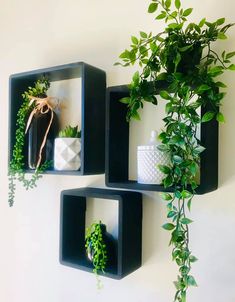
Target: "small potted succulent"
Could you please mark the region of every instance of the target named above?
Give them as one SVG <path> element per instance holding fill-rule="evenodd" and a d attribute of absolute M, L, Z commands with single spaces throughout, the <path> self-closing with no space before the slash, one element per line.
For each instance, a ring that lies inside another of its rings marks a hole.
<path fill-rule="evenodd" d="M 86 230 L 85 243 L 86 253 L 88 260 L 92 262 L 93 267 L 93 271 L 97 278 L 97 288 L 101 289 L 102 285 L 98 277 L 99 272 L 105 273 L 107 266 L 114 263 L 115 257 L 114 240 L 112 236 L 106 231 L 106 225 L 99 221 L 98 223 L 96 222 L 92 223 Z"/>
<path fill-rule="evenodd" d="M 59 132 L 59 137 L 55 139 L 54 150 L 54 168 L 57 170 L 61 170 L 68 171 L 77 170 L 80 168 L 81 164 L 79 153 L 81 149 L 80 136 L 81 138 L 81 131 L 78 131 L 78 126 L 73 127 L 69 125 Z"/>

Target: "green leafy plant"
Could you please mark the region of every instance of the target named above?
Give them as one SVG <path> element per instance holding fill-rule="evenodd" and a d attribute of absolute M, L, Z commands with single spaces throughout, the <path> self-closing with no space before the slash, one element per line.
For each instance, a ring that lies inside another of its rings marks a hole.
<path fill-rule="evenodd" d="M 43 163 L 36 169 L 34 173 L 30 178 L 26 178 L 24 167 L 25 163 L 24 158 L 25 134 L 27 119 L 30 113 L 34 108 L 34 104 L 30 105 L 30 97 L 46 97 L 46 93 L 50 86 L 50 84 L 47 78 L 43 78 L 37 81 L 36 80 L 34 87 L 29 87 L 27 91 L 22 94 L 23 101 L 17 114 L 17 119 L 16 123 L 17 129 L 15 135 L 15 143 L 13 149 L 12 159 L 9 166 L 9 187 L 8 198 L 9 206 L 13 206 L 15 197 L 16 181 L 20 181 L 27 190 L 36 187 L 38 180 L 42 177 L 42 173 L 50 166 L 51 166 L 51 162 L 47 161 Z"/>
<path fill-rule="evenodd" d="M 193 222 L 188 216 L 191 209 L 191 203 L 197 187 L 196 176 L 200 163 L 200 154 L 205 150 L 196 135 L 201 123 L 208 122 L 215 118 L 218 122 L 225 122 L 223 114 L 219 111 L 225 92 L 226 85 L 216 78 L 228 70 L 235 70 L 235 65 L 231 63 L 231 59 L 235 54 L 235 52 L 226 52 L 218 53 L 211 48 L 217 40 L 223 40 L 227 39 L 226 31 L 234 24 L 225 24 L 225 19 L 221 18 L 213 22 L 209 22 L 204 18 L 197 24 L 186 20 L 192 12 L 192 8 L 182 9 L 180 0 L 152 0 L 148 8 L 148 12 L 157 14 L 155 19 L 165 21 L 165 29 L 157 35 L 140 31 L 140 37 L 132 36 L 130 50 L 126 49 L 120 56 L 122 62 L 115 65 L 129 66 L 138 63 L 142 70 L 141 72 L 135 72 L 129 86 L 130 96 L 119 100 L 128 106 L 127 121 L 133 118 L 140 120 L 139 108 L 143 108 L 145 102 L 150 102 L 154 105 L 158 104 L 158 99 L 163 99 L 166 103 L 165 107 L 166 115 L 163 120 L 165 124 L 164 130 L 159 135 L 161 142 L 159 150 L 169 153 L 171 161 L 170 165 L 159 165 L 159 169 L 166 175 L 163 181 L 164 187 L 173 189 L 173 193 L 161 193 L 162 198 L 167 202 L 167 217 L 170 221 L 163 225 L 164 229 L 171 232 L 170 244 L 172 248 L 172 258 L 179 267 L 179 274 L 175 283 L 176 290 L 174 301 L 185 302 L 188 286 L 197 286 L 196 280 L 190 273 L 192 265 L 197 259 L 192 253 L 189 247 L 189 225 Z M 203 107 L 210 108 L 201 118 L 197 110 Z"/>
<path fill-rule="evenodd" d="M 75 138 L 81 138 L 81 131 L 78 131 L 78 126 L 73 127 L 69 125 L 64 128 L 66 129 L 61 130 L 59 133 L 59 137 L 62 138 L 66 137 Z"/>
<path fill-rule="evenodd" d="M 86 229 L 85 244 L 86 249 L 88 257 L 92 262 L 94 268 L 93 271 L 95 274 L 97 278 L 97 287 L 100 288 L 102 287 L 101 281 L 98 277 L 99 272 L 101 272 L 105 273 L 105 271 L 107 263 L 108 258 L 107 257 L 107 249 L 103 236 L 103 232 L 102 227 L 105 225 L 103 225 L 100 220 L 98 223 L 95 222 L 91 224 L 91 226 Z"/>

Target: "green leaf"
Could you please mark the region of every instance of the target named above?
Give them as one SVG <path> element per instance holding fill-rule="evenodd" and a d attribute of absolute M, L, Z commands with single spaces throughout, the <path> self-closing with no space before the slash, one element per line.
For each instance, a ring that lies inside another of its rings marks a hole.
<path fill-rule="evenodd" d="M 217 66 L 213 67 L 208 70 L 208 74 L 212 76 L 213 77 L 215 77 L 223 73 L 223 67 L 221 66 Z"/>
<path fill-rule="evenodd" d="M 160 90 L 160 95 L 163 99 L 170 100 L 171 98 L 171 97 L 167 91 L 163 90 L 161 92 Z"/>
<path fill-rule="evenodd" d="M 175 5 L 176 9 L 179 9 L 181 5 L 181 4 L 180 0 L 175 0 Z"/>
<path fill-rule="evenodd" d="M 227 86 L 222 82 L 219 81 L 215 83 L 216 87 L 227 88 Z"/>
<path fill-rule="evenodd" d="M 179 48 L 180 51 L 183 52 L 184 52 L 192 48 L 193 45 L 191 45 L 193 44 L 189 45 Z"/>
<path fill-rule="evenodd" d="M 140 31 L 140 36 L 144 39 L 148 38 L 148 37 L 147 33 L 146 33 L 142 31 Z"/>
<path fill-rule="evenodd" d="M 178 164 L 182 163 L 183 161 L 182 157 L 178 156 L 179 155 L 174 155 L 173 157 L 173 161 Z"/>
<path fill-rule="evenodd" d="M 200 146 L 195 147 L 194 150 L 195 153 L 198 154 L 202 153 L 205 149 L 205 147 L 198 145 Z"/>
<path fill-rule="evenodd" d="M 161 192 L 163 193 L 160 193 L 161 198 L 167 201 L 172 200 L 172 196 L 168 193 L 167 193 Z"/>
<path fill-rule="evenodd" d="M 193 276 L 189 275 L 187 279 L 187 284 L 190 286 L 197 286 L 197 284 Z"/>
<path fill-rule="evenodd" d="M 141 120 L 139 113 L 136 111 L 131 113 L 133 114 L 131 115 L 133 119 L 138 120 L 138 121 Z"/>
<path fill-rule="evenodd" d="M 171 4 L 171 0 L 166 0 L 165 3 L 166 8 L 170 8 Z"/>
<path fill-rule="evenodd" d="M 213 119 L 215 115 L 215 112 L 209 111 L 207 112 L 203 115 L 201 122 L 202 121 L 203 122 L 207 122 Z"/>
<path fill-rule="evenodd" d="M 219 32 L 217 36 L 218 39 L 223 39 L 221 40 L 227 39 L 227 37 L 224 32 Z"/>
<path fill-rule="evenodd" d="M 124 59 L 129 59 L 129 57 L 130 55 L 128 50 L 125 50 L 124 52 L 120 54 L 119 58 Z"/>
<path fill-rule="evenodd" d="M 233 57 L 234 55 L 235 57 L 235 51 L 231 52 L 226 54 L 226 59 L 229 59 Z"/>
<path fill-rule="evenodd" d="M 167 223 L 163 225 L 162 224 L 162 228 L 169 231 L 174 229 L 175 227 L 175 225 L 171 223 Z"/>
<path fill-rule="evenodd" d="M 158 15 L 155 19 L 160 20 L 160 19 L 164 19 L 166 16 L 166 12 L 162 12 L 162 13 Z"/>
<path fill-rule="evenodd" d="M 184 198 L 191 198 L 193 194 L 187 190 L 183 190 L 181 193 L 181 196 Z"/>
<path fill-rule="evenodd" d="M 194 263 L 195 262 L 199 260 L 195 257 L 196 256 L 191 255 L 190 256 L 189 258 L 190 262 Z"/>
<path fill-rule="evenodd" d="M 169 25 L 168 23 L 168 28 L 175 29 L 179 26 L 178 25 L 177 23 L 170 23 Z"/>
<path fill-rule="evenodd" d="M 221 25 L 225 22 L 225 18 L 221 18 L 217 20 L 216 23 L 217 25 Z"/>
<path fill-rule="evenodd" d="M 199 86 L 197 90 L 198 95 L 199 94 L 203 93 L 203 92 L 208 90 L 212 88 L 211 87 L 205 84 L 203 84 Z"/>
<path fill-rule="evenodd" d="M 137 45 L 138 44 L 138 40 L 137 37 L 133 36 L 131 38 L 133 44 Z"/>
<path fill-rule="evenodd" d="M 130 102 L 130 97 L 125 97 L 121 99 L 120 98 L 120 102 L 124 104 L 129 104 Z"/>
<path fill-rule="evenodd" d="M 186 291 L 182 291 L 181 294 L 181 302 L 186 302 Z"/>
<path fill-rule="evenodd" d="M 224 123 L 225 121 L 224 115 L 220 112 L 218 112 L 216 116 L 216 120 L 219 122 Z"/>
<path fill-rule="evenodd" d="M 158 7 L 158 3 L 151 3 L 148 8 L 148 13 L 154 13 L 156 11 Z"/>
<path fill-rule="evenodd" d="M 188 200 L 187 205 L 189 211 L 191 211 L 191 208 L 192 198 Z"/>
<path fill-rule="evenodd" d="M 136 71 L 133 76 L 132 79 L 135 85 L 138 85 L 140 80 L 140 76 L 138 71 Z"/>
<path fill-rule="evenodd" d="M 171 170 L 168 166 L 164 165 L 158 165 L 159 170 L 165 174 L 169 174 L 171 171 Z"/>
<path fill-rule="evenodd" d="M 230 70 L 234 71 L 235 69 L 235 64 L 231 64 L 228 68 Z"/>
<path fill-rule="evenodd" d="M 170 211 L 167 216 L 167 218 L 171 218 L 175 216 L 175 215 L 178 213 L 174 211 Z"/>
<path fill-rule="evenodd" d="M 194 8 L 190 8 L 186 9 L 183 13 L 184 18 L 185 17 L 190 15 L 192 13 L 193 9 Z"/>
<path fill-rule="evenodd" d="M 180 220 L 182 224 L 188 225 L 189 224 L 193 222 L 191 219 L 185 217 Z"/>
<path fill-rule="evenodd" d="M 199 23 L 199 25 L 198 23 L 199 27 L 203 27 L 205 23 L 206 19 L 207 18 L 203 18 Z"/>
<path fill-rule="evenodd" d="M 169 174 L 163 181 L 164 187 L 167 188 L 171 186 L 172 186 L 173 182 L 173 180 L 171 176 Z"/>
<path fill-rule="evenodd" d="M 168 146 L 163 144 L 161 144 L 157 146 L 157 149 L 163 152 L 168 151 Z"/>

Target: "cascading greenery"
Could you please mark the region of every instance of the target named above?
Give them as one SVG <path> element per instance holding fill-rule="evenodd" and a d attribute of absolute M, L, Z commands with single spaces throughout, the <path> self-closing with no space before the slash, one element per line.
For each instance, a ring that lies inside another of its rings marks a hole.
<path fill-rule="evenodd" d="M 192 221 L 188 216 L 191 207 L 191 203 L 197 187 L 196 177 L 200 163 L 200 155 L 204 149 L 196 135 L 201 123 L 208 122 L 214 119 L 220 122 L 224 122 L 224 116 L 219 110 L 225 92 L 220 90 L 226 89 L 226 84 L 216 79 L 227 70 L 235 70 L 235 66 L 230 60 L 235 54 L 235 52 L 223 52 L 219 54 L 212 49 L 213 43 L 219 39 L 227 39 L 226 32 L 233 24 L 224 24 L 226 19 L 222 18 L 210 23 L 204 17 L 198 24 L 188 22 L 187 18 L 192 12 L 192 8 L 182 9 L 180 0 L 173 1 L 169 0 L 152 0 L 148 8 L 149 13 L 157 13 L 156 20 L 164 20 L 166 25 L 164 31 L 156 35 L 140 32 L 140 37 L 131 36 L 132 45 L 130 49 L 123 52 L 120 56 L 122 62 L 115 65 L 130 66 L 138 62 L 143 71 L 135 73 L 129 86 L 130 96 L 120 100 L 128 106 L 127 121 L 133 118 L 140 120 L 139 108 L 143 108 L 144 102 L 150 102 L 157 106 L 158 100 L 157 94 L 166 101 L 165 109 L 166 115 L 164 119 L 165 126 L 159 137 L 161 141 L 159 148 L 162 152 L 168 152 L 171 160 L 169 165 L 159 165 L 159 169 L 166 175 L 163 182 L 165 188 L 172 188 L 174 193 L 161 193 L 162 198 L 167 202 L 167 217 L 170 221 L 164 224 L 163 228 L 171 232 L 172 257 L 179 267 L 179 274 L 175 283 L 176 290 L 174 301 L 185 302 L 188 286 L 197 286 L 195 279 L 191 274 L 191 266 L 197 259 L 192 253 L 189 247 L 189 226 Z M 203 107 L 210 108 L 201 118 L 197 110 Z M 164 82 L 165 88 L 161 88 Z"/>
<path fill-rule="evenodd" d="M 98 275 L 101 270 L 104 274 L 107 264 L 107 248 L 103 238 L 102 225 L 101 221 L 98 223 L 92 223 L 91 226 L 86 229 L 85 244 L 87 255 L 91 258 L 93 266 L 93 272 L 95 273 L 97 280 L 97 287 L 98 289 L 102 288 L 102 284 L 100 280 Z"/>
<path fill-rule="evenodd" d="M 16 183 L 15 185 L 16 180 L 20 181 L 27 190 L 36 187 L 37 180 L 42 177 L 42 173 L 52 164 L 47 161 L 38 167 L 29 179 L 27 179 L 24 171 L 25 167 L 24 157 L 25 135 L 25 131 L 26 127 L 27 119 L 30 113 L 34 109 L 34 104 L 30 105 L 30 100 L 29 96 L 40 97 L 45 97 L 46 93 L 50 86 L 50 83 L 47 78 L 43 78 L 37 81 L 36 80 L 34 87 L 29 87 L 27 91 L 22 94 L 23 101 L 17 114 L 17 119 L 16 123 L 17 129 L 15 135 L 15 142 L 13 150 L 12 160 L 10 161 L 9 170 L 9 187 L 8 198 L 9 206 L 13 206 L 15 197 Z"/>

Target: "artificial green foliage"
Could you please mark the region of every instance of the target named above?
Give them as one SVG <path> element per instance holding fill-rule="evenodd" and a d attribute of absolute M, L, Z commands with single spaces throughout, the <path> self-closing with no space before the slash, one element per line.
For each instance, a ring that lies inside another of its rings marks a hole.
<path fill-rule="evenodd" d="M 30 113 L 34 109 L 34 104 L 30 105 L 30 96 L 39 97 L 46 97 L 46 93 L 50 86 L 50 84 L 47 78 L 43 78 L 37 81 L 36 80 L 34 87 L 29 87 L 28 90 L 23 93 L 22 96 L 23 101 L 17 114 L 17 119 L 16 123 L 17 129 L 15 135 L 15 143 L 13 148 L 13 152 L 12 159 L 9 166 L 9 189 L 8 198 L 9 206 L 13 206 L 15 197 L 16 183 L 17 180 L 21 182 L 26 189 L 27 190 L 36 187 L 38 179 L 42 178 L 42 174 L 50 165 L 51 167 L 51 162 L 45 162 L 39 167 L 35 171 L 30 178 L 26 178 L 24 167 L 25 164 L 24 161 L 25 131 L 26 127 L 27 119 Z"/>
<path fill-rule="evenodd" d="M 225 24 L 225 19 L 221 18 L 213 22 L 208 22 L 204 17 L 198 24 L 190 22 L 186 19 L 192 12 L 192 8 L 183 9 L 180 0 L 152 0 L 148 8 L 149 13 L 156 14 L 155 19 L 165 21 L 165 29 L 157 35 L 140 31 L 140 37 L 132 36 L 130 49 L 123 52 L 120 56 L 122 62 L 115 65 L 129 66 L 138 63 L 143 71 L 134 73 L 131 84 L 129 85 L 130 97 L 126 97 L 120 100 L 128 107 L 127 122 L 131 119 L 140 119 L 139 109 L 143 107 L 145 102 L 150 102 L 155 106 L 160 100 L 165 102 L 164 130 L 159 135 L 161 143 L 158 148 L 163 152 L 168 152 L 171 160 L 169 165 L 159 165 L 159 169 L 166 175 L 163 181 L 164 187 L 173 189 L 173 193 L 161 193 L 162 198 L 166 201 L 168 222 L 164 224 L 163 228 L 171 233 L 170 245 L 172 246 L 172 258 L 179 267 L 179 274 L 175 283 L 176 290 L 174 301 L 185 302 L 187 290 L 191 286 L 197 286 L 196 280 L 191 274 L 191 266 L 197 259 L 192 253 L 189 247 L 189 226 L 193 221 L 188 217 L 191 209 L 191 203 L 197 187 L 196 176 L 199 170 L 200 162 L 200 154 L 205 150 L 196 136 L 197 131 L 201 123 L 208 122 L 214 119 L 220 122 L 225 122 L 223 114 L 219 111 L 225 92 L 226 85 L 217 78 L 227 70 L 235 70 L 235 65 L 230 61 L 235 52 L 224 52 L 218 53 L 212 49 L 217 40 L 227 39 L 227 30 L 234 24 Z M 210 109 L 201 118 L 197 110 L 206 106 Z"/>
<path fill-rule="evenodd" d="M 104 241 L 102 230 L 102 225 L 101 221 L 98 223 L 92 223 L 91 226 L 86 229 L 85 244 L 86 249 L 87 253 L 88 254 L 92 255 L 93 272 L 94 272 L 97 278 L 97 287 L 101 289 L 102 285 L 101 282 L 98 277 L 99 272 L 101 272 L 105 273 L 105 271 L 107 263 L 108 258 L 107 257 L 107 249 L 106 245 Z"/>
<path fill-rule="evenodd" d="M 80 138 L 81 136 L 81 131 L 78 131 L 78 126 L 73 127 L 69 125 L 64 128 L 66 129 L 61 130 L 59 133 L 59 137 L 62 138 L 68 137 L 71 138 Z"/>

